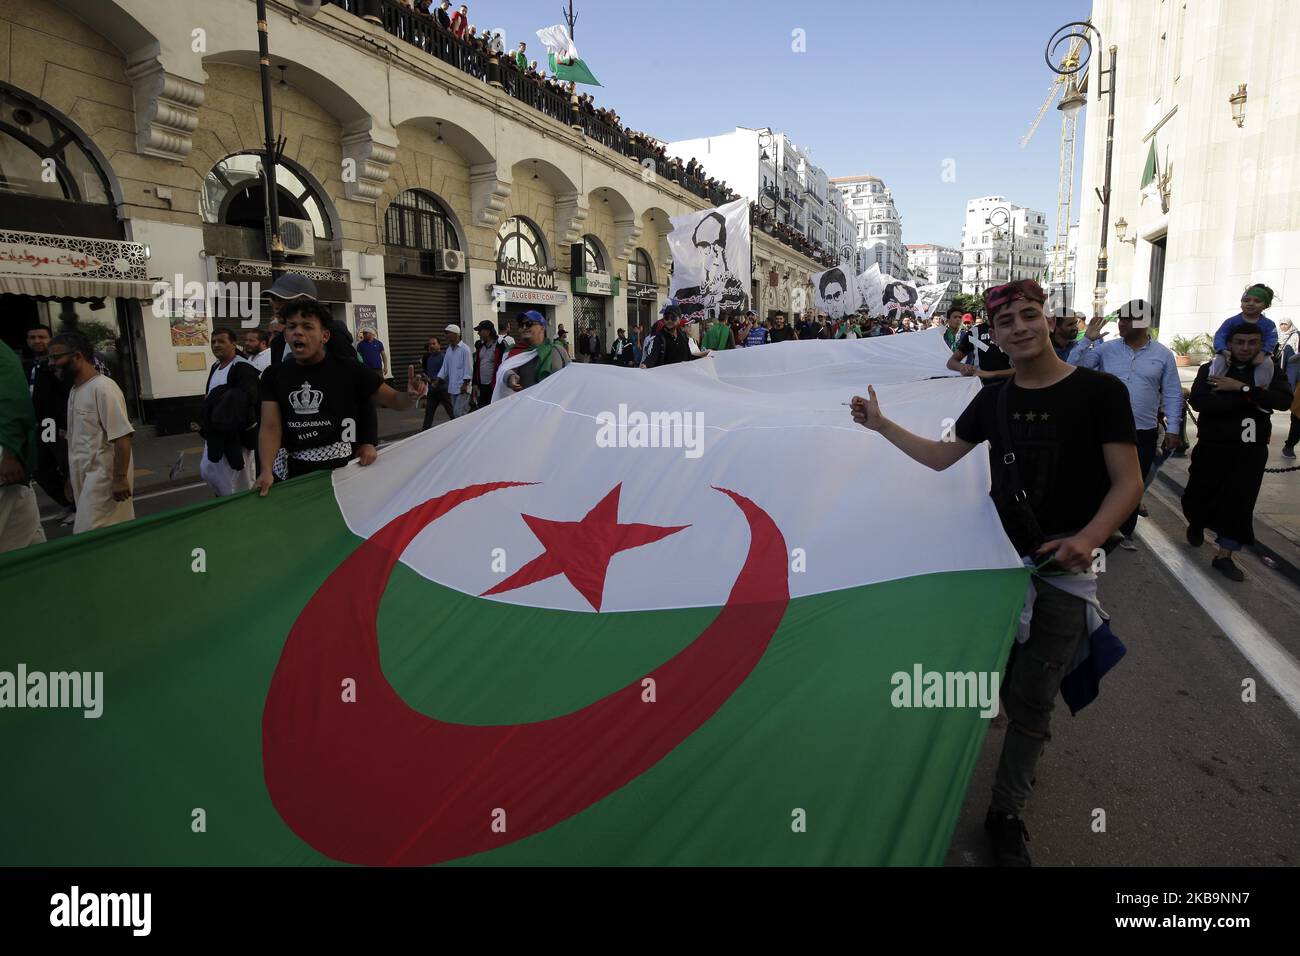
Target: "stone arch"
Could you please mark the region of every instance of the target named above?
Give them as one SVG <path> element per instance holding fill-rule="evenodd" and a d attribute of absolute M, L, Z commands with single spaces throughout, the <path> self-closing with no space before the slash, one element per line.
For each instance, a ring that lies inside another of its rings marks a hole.
<path fill-rule="evenodd" d="M 631 203 L 621 190 L 612 185 L 603 185 L 593 188 L 588 194 L 588 201 L 593 206 L 598 203 L 608 211 L 613 223 L 613 242 L 610 250 L 616 260 L 626 261 L 643 231 L 639 218 Z"/>

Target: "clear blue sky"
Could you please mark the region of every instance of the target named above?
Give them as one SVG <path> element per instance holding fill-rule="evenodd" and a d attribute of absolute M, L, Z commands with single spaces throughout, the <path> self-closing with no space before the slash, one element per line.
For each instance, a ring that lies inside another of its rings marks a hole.
<path fill-rule="evenodd" d="M 801 0 L 797 2 L 721 0 L 574 0 L 576 45 L 604 88 L 590 88 L 599 104 L 616 109 L 627 124 L 668 141 L 721 133 L 738 126 L 771 126 L 812 150 L 813 160 L 833 177 L 865 173 L 880 176 L 892 190 L 904 226 L 904 242 L 958 245 L 966 199 L 995 193 L 1045 213 L 1054 230 L 1061 114 L 1052 109 L 1025 151 L 1018 146 L 1055 78 L 1043 60 L 1043 48 L 1056 27 L 1091 14 L 1090 0 Z M 542 53 L 534 30 L 562 21 L 562 0 L 481 0 L 469 3 L 471 24 L 504 28 L 512 47 L 525 38 L 531 52 Z M 806 31 L 806 53 L 792 53 L 792 30 Z M 955 160 L 955 183 L 941 179 L 945 159 Z"/>

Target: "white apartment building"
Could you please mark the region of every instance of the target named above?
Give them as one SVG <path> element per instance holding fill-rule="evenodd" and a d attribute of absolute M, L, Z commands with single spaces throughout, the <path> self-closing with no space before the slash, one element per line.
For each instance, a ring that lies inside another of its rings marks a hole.
<path fill-rule="evenodd" d="M 936 314 L 945 310 L 950 303 L 953 295 L 958 292 L 962 274 L 960 250 L 936 244 L 915 244 L 904 246 L 913 280 L 922 285 L 946 282 L 950 283 L 950 288 L 941 301 Z"/>
<path fill-rule="evenodd" d="M 1091 19 L 1103 38 L 1096 40 L 1083 116 L 1076 307 L 1089 311 L 1095 286 L 1101 207 L 1094 190 L 1103 184 L 1108 113 L 1093 81 L 1100 50 L 1117 47 L 1116 94 L 1107 252 L 1109 270 L 1104 307 L 1109 311 L 1130 298 L 1141 297 L 1159 306 L 1156 316 L 1162 339 L 1213 332 L 1223 320 L 1239 311 L 1240 292 L 1253 281 L 1271 285 L 1276 295 L 1270 318 L 1300 320 L 1300 151 L 1297 147 L 1300 107 L 1294 51 L 1300 44 L 1300 5 L 1291 0 L 1186 0 L 1136 3 L 1094 0 Z"/>
<path fill-rule="evenodd" d="M 830 182 L 845 192 L 849 208 L 857 214 L 859 261 L 855 264 L 860 272 L 872 264 L 877 264 L 882 272 L 901 278 L 910 278 L 906 253 L 902 241 L 902 223 L 890 191 L 879 177 L 868 175 L 833 178 Z"/>
<path fill-rule="evenodd" d="M 962 276 L 962 293 L 978 294 L 988 287 L 1017 279 L 1028 278 L 1043 281 L 1047 260 L 1047 220 L 1043 213 L 1013 203 L 1004 196 L 996 195 L 968 200 L 961 242 Z"/>
<path fill-rule="evenodd" d="M 714 136 L 670 142 L 666 145 L 667 153 L 684 161 L 697 160 L 709 175 L 721 181 L 815 243 L 830 251 L 852 242 L 858 231 L 857 223 L 850 208 L 831 186 L 826 172 L 812 162 L 810 148 L 797 145 L 784 134 L 768 128 L 737 127 L 734 131 Z"/>

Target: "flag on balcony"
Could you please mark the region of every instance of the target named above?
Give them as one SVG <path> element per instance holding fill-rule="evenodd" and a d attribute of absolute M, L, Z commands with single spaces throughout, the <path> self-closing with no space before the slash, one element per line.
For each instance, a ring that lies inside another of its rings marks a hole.
<path fill-rule="evenodd" d="M 977 381 L 945 372 L 948 353 L 938 329 L 907 336 L 721 352 L 708 359 L 636 373 L 610 365 L 575 365 L 518 394 L 385 449 L 376 461 L 277 484 L 265 499 L 247 492 L 0 556 L 0 752 L 5 754 L 0 855 L 6 866 L 577 865 L 941 865 L 998 697 L 993 680 L 1012 644 L 1028 579 L 989 499 L 989 456 L 979 449 L 940 474 L 913 463 L 876 434 L 853 425 L 842 402 L 873 383 L 885 412 L 907 427 L 936 438 L 980 389 Z"/>
<path fill-rule="evenodd" d="M 667 238 L 673 263 L 669 296 L 681 307 L 683 317 L 693 321 L 719 317 L 723 312 L 742 312 L 750 307 L 751 241 L 749 200 L 742 198 L 721 206 L 671 218 L 672 230 Z"/>
<path fill-rule="evenodd" d="M 558 79 L 583 84 L 600 86 L 601 85 L 581 58 L 566 26 L 558 24 L 536 31 L 536 36 L 548 51 L 549 68 Z"/>

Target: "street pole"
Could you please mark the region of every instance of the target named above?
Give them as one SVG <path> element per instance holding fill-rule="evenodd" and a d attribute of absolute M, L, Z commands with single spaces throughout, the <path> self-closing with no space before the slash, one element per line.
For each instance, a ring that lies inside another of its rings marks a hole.
<path fill-rule="evenodd" d="M 276 170 L 277 143 L 274 136 L 273 123 L 268 28 L 266 0 L 257 0 L 256 6 L 259 48 L 259 63 L 264 133 L 263 171 L 266 187 L 268 220 L 271 236 L 270 247 L 271 279 L 273 284 L 284 271 L 285 254 L 280 232 Z"/>
<path fill-rule="evenodd" d="M 1094 292 L 1094 315 L 1103 315 L 1105 295 L 1108 273 L 1107 241 L 1111 184 L 1114 118 L 1116 93 L 1115 76 L 1117 49 L 1115 45 L 1109 47 L 1110 57 L 1108 107 L 1104 177 L 1102 192 L 1101 229 L 1099 255 L 1097 267 L 1097 286 Z"/>
<path fill-rule="evenodd" d="M 1094 316 L 1104 315 L 1108 267 L 1107 235 L 1109 228 L 1109 206 L 1111 190 L 1114 118 L 1116 94 L 1117 47 L 1111 44 L 1109 68 L 1097 71 L 1096 80 L 1098 100 L 1104 95 L 1108 97 L 1105 157 L 1103 183 L 1096 191 L 1101 204 L 1101 220 L 1094 300 Z M 1075 21 L 1060 27 L 1049 39 L 1045 54 L 1045 60 L 1052 71 L 1061 76 L 1072 76 L 1082 71 L 1092 57 L 1092 33 L 1101 47 L 1103 40 L 1099 30 L 1087 21 Z M 1051 58 L 1060 44 L 1077 39 L 1087 46 L 1087 55 L 1073 58 L 1066 56 L 1058 67 Z M 1072 79 L 1058 109 L 1071 114 L 1084 105 L 1086 99 Z"/>

